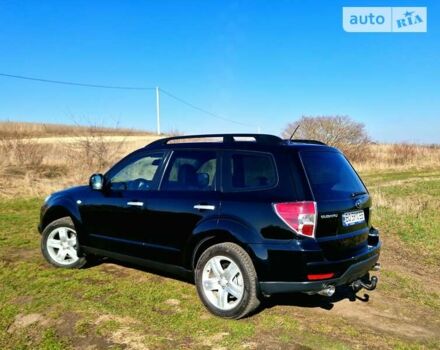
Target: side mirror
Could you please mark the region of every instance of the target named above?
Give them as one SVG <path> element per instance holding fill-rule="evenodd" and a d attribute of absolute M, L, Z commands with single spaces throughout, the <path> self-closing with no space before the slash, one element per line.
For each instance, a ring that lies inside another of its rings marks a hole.
<path fill-rule="evenodd" d="M 93 174 L 90 178 L 89 183 L 90 187 L 94 190 L 102 190 L 104 185 L 104 176 L 101 174 Z"/>

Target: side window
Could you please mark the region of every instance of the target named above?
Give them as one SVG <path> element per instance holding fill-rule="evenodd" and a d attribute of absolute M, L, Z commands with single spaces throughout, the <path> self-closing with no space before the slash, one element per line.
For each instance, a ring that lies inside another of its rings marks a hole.
<path fill-rule="evenodd" d="M 110 187 L 114 190 L 152 190 L 153 182 L 158 174 L 158 168 L 162 163 L 163 157 L 163 153 L 157 153 L 155 154 L 151 154 L 136 160 L 127 165 L 110 179 Z"/>
<path fill-rule="evenodd" d="M 217 159 L 216 152 L 208 151 L 175 151 L 168 166 L 161 189 L 171 191 L 213 191 L 215 188 L 215 181 L 217 165 Z"/>
<path fill-rule="evenodd" d="M 230 166 L 226 181 L 230 183 L 226 186 L 229 190 L 235 191 L 246 190 L 258 190 L 273 187 L 277 182 L 277 175 L 275 165 L 272 157 L 268 154 L 250 153 L 232 153 L 229 162 Z"/>

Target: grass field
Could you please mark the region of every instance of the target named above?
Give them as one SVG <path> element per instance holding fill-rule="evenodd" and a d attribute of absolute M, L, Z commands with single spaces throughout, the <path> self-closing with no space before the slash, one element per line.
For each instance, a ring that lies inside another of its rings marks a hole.
<path fill-rule="evenodd" d="M 360 348 L 395 349 L 440 349 L 440 168 L 420 170 L 402 170 L 364 171 L 362 175 L 375 199 L 373 223 L 381 230 L 384 246 L 381 261 L 384 269 L 379 274 L 379 288 L 368 295 L 361 291 L 356 298 L 347 291 L 341 290 L 331 299 L 317 296 L 295 295 L 277 296 L 267 300 L 256 315 L 239 321 L 222 320 L 211 315 L 203 308 L 197 297 L 195 287 L 191 284 L 133 266 L 123 265 L 113 261 L 105 261 L 81 270 L 63 270 L 50 267 L 43 259 L 39 251 L 39 236 L 36 229 L 41 198 L 0 199 L 0 349 L 178 349 L 356 349 Z"/>
<path fill-rule="evenodd" d="M 440 147 L 408 145 L 370 145 L 368 159 L 355 163 L 373 195 L 374 202 L 373 223 L 381 230 L 384 246 L 381 259 L 383 271 L 379 273 L 379 288 L 367 296 L 361 291 L 357 297 L 342 289 L 331 299 L 317 296 L 295 295 L 274 296 L 266 301 L 256 315 L 240 321 L 227 321 L 214 317 L 203 308 L 192 284 L 137 267 L 106 260 L 81 270 L 70 271 L 52 268 L 43 259 L 39 251 L 39 234 L 35 231 L 42 197 L 55 190 L 78 183 L 85 183 L 92 172 L 104 170 L 123 155 L 150 142 L 155 136 L 130 130 L 17 123 L 2 123 L 0 127 L 0 349 L 178 349 L 306 349 L 345 349 L 370 348 L 385 349 L 440 348 Z"/>
<path fill-rule="evenodd" d="M 112 136 L 118 136 L 149 135 L 153 133 L 147 131 L 115 127 L 104 127 L 92 124 L 87 126 L 80 125 L 50 124 L 24 122 L 0 121 L 0 138 L 23 137 L 39 138 L 67 136 L 85 136 L 90 135 L 90 132 L 101 135 Z"/>

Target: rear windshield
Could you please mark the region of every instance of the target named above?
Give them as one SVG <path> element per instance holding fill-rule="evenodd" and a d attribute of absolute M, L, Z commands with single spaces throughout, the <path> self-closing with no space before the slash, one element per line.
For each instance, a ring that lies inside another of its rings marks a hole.
<path fill-rule="evenodd" d="M 365 192 L 367 191 L 356 173 L 343 155 L 336 152 L 319 152 L 307 151 L 301 153 L 301 157 L 316 200 L 334 200 L 350 198 L 353 194 Z"/>

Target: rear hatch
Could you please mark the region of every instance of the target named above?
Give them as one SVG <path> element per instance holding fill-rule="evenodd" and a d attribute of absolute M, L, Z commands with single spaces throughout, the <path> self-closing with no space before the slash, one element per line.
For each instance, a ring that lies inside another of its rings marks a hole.
<path fill-rule="evenodd" d="M 300 155 L 316 203 L 318 215 L 315 236 L 321 247 L 326 258 L 330 260 L 339 260 L 353 257 L 361 253 L 368 248 L 368 236 L 370 225 L 369 221 L 370 215 L 371 199 L 365 186 L 344 155 L 336 151 L 329 150 L 323 151 L 301 151 Z"/>

